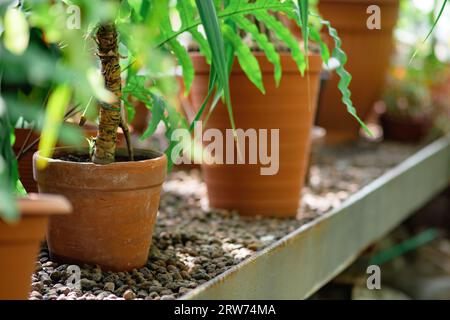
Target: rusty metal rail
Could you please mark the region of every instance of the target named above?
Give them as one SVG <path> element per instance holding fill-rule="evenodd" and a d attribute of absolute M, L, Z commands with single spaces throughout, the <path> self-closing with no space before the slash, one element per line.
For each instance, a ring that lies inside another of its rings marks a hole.
<path fill-rule="evenodd" d="M 307 298 L 351 264 L 365 248 L 390 231 L 449 184 L 450 180 L 450 135 L 427 146 L 356 193 L 339 208 L 301 227 L 274 244 L 221 275 L 211 280 L 187 294 L 183 299 L 302 299 Z"/>

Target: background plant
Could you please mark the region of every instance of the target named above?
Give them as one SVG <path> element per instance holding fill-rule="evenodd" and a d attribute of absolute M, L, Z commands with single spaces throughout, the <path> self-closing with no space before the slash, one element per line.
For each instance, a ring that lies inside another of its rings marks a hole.
<path fill-rule="evenodd" d="M 428 9 L 420 7 L 413 1 L 402 1 L 401 13 L 398 26 L 396 30 L 397 52 L 392 70 L 389 77 L 389 82 L 384 97 L 388 112 L 406 117 L 422 117 L 430 118 L 441 131 L 447 131 L 450 106 L 450 99 L 447 94 L 443 94 L 448 86 L 450 75 L 448 65 L 450 54 L 448 39 L 441 31 L 445 31 L 445 27 L 438 30 L 440 18 L 449 21 L 449 16 L 445 15 L 446 1 L 435 1 L 427 3 Z"/>

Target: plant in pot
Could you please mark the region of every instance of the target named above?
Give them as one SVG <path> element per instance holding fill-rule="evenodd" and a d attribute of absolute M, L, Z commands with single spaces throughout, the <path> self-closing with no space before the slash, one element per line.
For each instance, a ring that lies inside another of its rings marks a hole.
<path fill-rule="evenodd" d="M 24 190 L 19 180 L 18 167 L 15 155 L 12 148 L 15 137 L 14 130 L 14 117 L 19 112 L 24 117 L 31 117 L 31 110 L 17 110 L 16 106 L 2 97 L 4 92 L 0 91 L 0 300 L 7 299 L 27 299 L 31 284 L 31 276 L 34 270 L 36 260 L 41 243 L 44 238 L 48 220 L 50 216 L 67 214 L 71 212 L 71 204 L 61 196 L 39 195 L 35 194 L 26 195 Z M 0 5 L 0 28 L 3 32 L 0 36 L 0 51 L 3 56 L 9 52 L 19 55 L 23 54 L 23 45 L 11 36 L 23 16 L 12 8 Z M 8 82 L 7 74 L 1 71 L 0 82 Z"/>
<path fill-rule="evenodd" d="M 0 67 L 3 76 L 0 85 L 3 96 L 11 108 L 11 116 L 14 126 L 15 139 L 13 148 L 18 162 L 20 180 L 27 192 L 37 192 L 37 186 L 33 178 L 32 159 L 33 153 L 37 151 L 43 122 L 42 111 L 44 110 L 55 82 L 55 78 L 61 76 L 57 66 L 61 57 L 59 48 L 53 44 L 47 44 L 44 39 L 44 33 L 38 28 L 29 28 L 29 39 L 27 48 L 19 55 L 9 51 L 1 43 L 2 58 L 0 62 Z M 86 141 L 81 135 L 76 125 L 68 125 L 64 124 L 59 135 L 59 144 L 76 146 L 87 145 Z M 64 120 L 69 124 L 81 109 L 79 106 L 70 106 L 64 116 Z M 95 135 L 97 131 L 84 125 L 83 133 L 87 138 Z"/>
<path fill-rule="evenodd" d="M 409 79 L 399 79 L 393 78 L 388 81 L 388 85 L 383 98 L 383 101 L 386 108 L 380 119 L 385 139 L 407 142 L 421 142 L 427 135 L 431 127 L 431 122 L 432 102 L 429 90 L 423 83 Z"/>
<path fill-rule="evenodd" d="M 366 120 L 373 109 L 374 103 L 381 98 L 392 53 L 394 48 L 393 31 L 397 21 L 399 9 L 399 0 L 319 0 L 318 5 L 319 11 L 324 18 L 330 21 L 338 31 L 342 42 L 342 47 L 348 56 L 347 68 L 353 77 L 349 87 L 352 93 L 352 99 L 357 108 L 362 120 Z M 359 138 L 360 127 L 345 112 L 344 106 L 339 98 L 340 94 L 338 87 L 339 78 L 332 72 L 322 95 L 318 112 L 317 124 L 327 130 L 327 135 L 326 139 L 328 143 L 339 143 L 355 141 Z M 375 24 L 379 22 L 379 27 Z"/>
<path fill-rule="evenodd" d="M 389 77 L 383 100 L 385 110 L 380 119 L 383 128 L 384 138 L 406 142 L 419 142 L 427 138 L 431 138 L 442 133 L 440 129 L 442 116 L 445 112 L 446 99 L 442 99 L 438 89 L 448 76 L 445 60 L 437 56 L 436 49 L 442 43 L 435 33 L 429 32 L 425 43 L 422 34 L 416 30 L 428 31 L 434 27 L 436 19 L 435 14 L 439 12 L 438 2 L 434 2 L 428 15 L 428 19 L 424 19 L 423 10 L 410 3 L 404 5 L 397 32 L 397 53 L 393 69 Z"/>
<path fill-rule="evenodd" d="M 338 72 L 343 79 L 339 85 L 349 112 L 359 120 L 353 107 L 347 86 L 350 78 L 344 68 L 346 57 L 340 46 L 340 40 L 335 29 L 319 17 L 307 1 L 241 1 L 237 4 L 231 1 L 217 1 L 219 17 L 224 16 L 222 23 L 227 59 L 226 71 L 230 78 L 230 91 L 234 105 L 220 99 L 221 91 L 213 93 L 214 75 L 210 74 L 207 58 L 197 53 L 191 53 L 196 72 L 191 93 L 191 99 L 198 112 L 195 121 L 202 118 L 205 129 L 217 130 L 226 142 L 215 151 L 216 159 L 208 163 L 204 161 L 202 168 L 211 207 L 233 209 L 244 215 L 258 215 L 284 217 L 296 216 L 299 206 L 301 189 L 304 182 L 310 153 L 310 135 L 314 119 L 322 60 L 328 61 L 329 51 L 320 38 L 321 25 L 325 25 L 335 43 L 332 56 L 341 62 Z M 290 19 L 301 28 L 303 38 L 301 42 L 285 27 L 286 19 Z M 230 14 L 237 9 L 240 14 Z M 316 42 L 316 49 L 309 43 Z"/>
<path fill-rule="evenodd" d="M 221 38 L 216 13 L 210 1 L 182 2 L 185 6 L 175 7 L 168 1 L 70 1 L 82 13 L 79 28 L 67 28 L 66 10 L 67 4 L 50 1 L 24 2 L 30 25 L 42 29 L 49 43 L 65 44 L 60 47 L 62 57 L 59 68 L 71 76 L 58 79 L 49 100 L 38 153 L 34 154 L 34 175 L 41 192 L 55 193 L 67 196 L 74 205 L 74 213 L 71 217 L 51 219 L 47 239 L 51 259 L 67 262 L 96 264 L 107 270 L 129 270 L 146 265 L 159 203 L 160 192 L 166 173 L 168 161 L 163 153 L 150 150 L 135 149 L 131 146 L 128 132 L 127 116 L 133 112 L 133 106 L 130 101 L 137 100 L 143 102 L 152 114 L 150 121 L 141 138 L 146 139 L 154 133 L 159 123 L 164 123 L 169 141 L 174 130 L 187 125 L 183 119 L 169 102 L 173 87 L 162 74 L 175 67 L 169 51 L 176 57 L 183 70 L 184 79 L 187 84 L 190 74 L 188 53 L 177 40 L 177 36 L 186 31 L 194 34 L 203 47 L 212 51 L 212 60 L 220 62 L 211 46 Z M 91 149 L 54 148 L 58 128 L 68 102 L 95 110 L 90 102 L 93 98 L 98 104 L 98 134 Z M 174 10 L 189 18 L 179 31 L 173 29 L 169 14 Z M 116 148 L 116 134 L 118 126 L 123 128 L 127 144 L 127 149 Z M 166 152 L 170 155 L 177 141 L 173 141 Z M 205 31 L 206 39 L 197 29 L 202 23 Z M 217 83 L 226 88 L 226 78 L 222 78 Z M 96 55 L 100 63 L 101 73 L 97 72 Z"/>

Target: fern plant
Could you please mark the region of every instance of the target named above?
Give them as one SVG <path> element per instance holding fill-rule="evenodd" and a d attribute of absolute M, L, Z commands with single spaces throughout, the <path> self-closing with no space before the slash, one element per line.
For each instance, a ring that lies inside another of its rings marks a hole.
<path fill-rule="evenodd" d="M 364 123 L 360 120 L 352 103 L 349 87 L 351 76 L 345 69 L 347 58 L 341 47 L 341 41 L 337 32 L 328 21 L 324 20 L 318 15 L 314 5 L 307 0 L 241 0 L 237 1 L 221 0 L 214 1 L 196 1 L 199 9 L 217 17 L 220 24 L 220 30 L 215 34 L 223 33 L 223 38 L 212 36 L 208 38 L 212 47 L 208 46 L 198 30 L 201 20 L 192 14 L 192 3 L 188 1 L 177 1 L 177 8 L 183 25 L 177 30 L 170 29 L 162 34 L 158 42 L 160 46 L 168 45 L 172 46 L 180 34 L 187 31 L 191 33 L 194 40 L 198 42 L 199 51 L 206 57 L 207 62 L 211 63 L 211 73 L 208 94 L 192 124 L 200 118 L 212 94 L 217 89 L 214 103 L 224 94 L 226 99 L 231 123 L 234 129 L 234 123 L 231 104 L 227 82 L 235 56 L 242 69 L 253 84 L 263 93 L 265 92 L 260 68 L 257 60 L 249 47 L 240 36 L 242 32 L 248 34 L 257 46 L 274 66 L 274 75 L 277 85 L 282 77 L 282 70 L 279 52 L 274 44 L 275 40 L 281 43 L 290 53 L 297 65 L 299 71 L 303 76 L 308 66 L 309 41 L 316 42 L 320 48 L 322 58 L 326 63 L 331 56 L 339 62 L 339 66 L 336 71 L 341 80 L 338 87 L 342 93 L 342 100 L 347 107 L 348 112 L 368 131 Z M 179 44 L 172 48 L 181 63 L 186 90 L 188 91 L 194 77 L 194 69 L 191 61 L 187 58 L 187 54 Z M 302 45 L 277 16 L 283 15 L 292 20 L 301 28 L 303 39 Z M 331 54 L 321 38 L 321 30 L 322 26 L 326 28 L 329 34 L 334 41 L 335 46 Z M 270 37 L 260 29 L 269 30 L 274 36 Z M 211 48 L 212 52 L 218 59 L 211 59 Z M 215 109 L 213 104 L 209 112 Z"/>

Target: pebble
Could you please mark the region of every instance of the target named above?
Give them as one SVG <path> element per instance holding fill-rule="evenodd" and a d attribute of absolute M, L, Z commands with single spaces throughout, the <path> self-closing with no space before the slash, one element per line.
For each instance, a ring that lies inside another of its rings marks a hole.
<path fill-rule="evenodd" d="M 80 281 L 80 283 L 82 290 L 90 290 L 95 286 L 98 284 L 95 281 L 84 278 L 83 277 Z"/>
<path fill-rule="evenodd" d="M 178 292 L 181 294 L 184 294 L 190 291 L 192 291 L 188 288 L 182 287 L 180 287 Z"/>
<path fill-rule="evenodd" d="M 41 293 L 37 291 L 32 291 L 30 295 L 30 297 L 32 297 L 36 298 L 40 300 L 44 298 L 43 297 Z"/>
<path fill-rule="evenodd" d="M 115 288 L 115 284 L 112 282 L 106 282 L 104 285 L 103 290 L 107 291 L 114 292 Z"/>
<path fill-rule="evenodd" d="M 131 290 L 126 290 L 123 295 L 123 298 L 126 300 L 132 300 L 136 298 L 136 297 L 135 293 Z"/>

